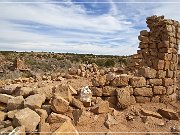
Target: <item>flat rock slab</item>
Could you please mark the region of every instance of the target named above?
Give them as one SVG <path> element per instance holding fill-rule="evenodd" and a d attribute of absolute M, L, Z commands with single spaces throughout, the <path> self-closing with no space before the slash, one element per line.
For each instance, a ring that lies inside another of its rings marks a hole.
<path fill-rule="evenodd" d="M 166 109 L 160 108 L 162 109 L 158 109 L 158 113 L 159 113 L 164 117 L 170 120 L 179 120 L 178 113 L 177 114 L 174 110 L 170 109 Z"/>
<path fill-rule="evenodd" d="M 154 117 L 159 118 L 161 119 L 162 117 L 159 113 L 147 110 L 143 109 L 141 109 L 141 114 L 145 116 L 150 116 Z"/>

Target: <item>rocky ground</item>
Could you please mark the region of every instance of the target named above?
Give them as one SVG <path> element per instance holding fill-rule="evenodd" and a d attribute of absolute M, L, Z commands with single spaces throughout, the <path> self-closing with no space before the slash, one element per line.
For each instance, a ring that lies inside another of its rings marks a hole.
<path fill-rule="evenodd" d="M 80 101 L 77 96 L 81 88 L 85 86 L 91 86 L 91 78 L 86 78 L 77 76 L 76 79 L 59 78 L 59 81 L 55 81 L 47 79 L 40 80 L 37 82 L 31 78 L 17 79 L 2 87 L 0 97 L 1 106 L 0 117 L 0 130 L 1 134 L 5 134 L 7 132 L 19 134 L 21 131 L 21 133 L 38 134 L 37 132 L 42 132 L 39 134 L 66 134 L 64 132 L 72 132 L 68 134 L 80 134 L 84 135 L 89 134 L 126 134 L 172 134 L 180 131 L 180 123 L 179 119 L 180 113 L 180 101 L 166 104 L 160 103 L 155 103 L 135 104 L 130 106 L 126 109 L 122 110 L 114 106 L 99 98 L 92 98 L 92 106 L 89 107 Z"/>

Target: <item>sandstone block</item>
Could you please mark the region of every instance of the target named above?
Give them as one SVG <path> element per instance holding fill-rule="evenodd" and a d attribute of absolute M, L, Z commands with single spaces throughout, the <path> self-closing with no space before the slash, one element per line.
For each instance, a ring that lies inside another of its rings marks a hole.
<path fill-rule="evenodd" d="M 72 124 L 71 122 L 67 121 L 63 123 L 62 123 L 58 129 L 56 131 L 51 134 L 52 135 L 59 135 L 59 133 L 63 133 L 64 131 L 64 134 L 68 134 L 66 133 L 69 132 L 73 133 L 73 135 L 79 135 L 78 131 L 76 129 Z"/>
<path fill-rule="evenodd" d="M 69 68 L 71 69 L 68 69 L 69 74 L 72 75 L 76 75 L 77 73 L 77 69 L 73 68 Z"/>
<path fill-rule="evenodd" d="M 61 123 L 60 124 L 65 122 L 66 121 L 71 121 L 71 119 L 67 116 L 60 114 L 58 114 L 53 112 L 48 116 L 47 121 L 49 124 L 57 123 Z"/>
<path fill-rule="evenodd" d="M 151 116 L 156 118 L 160 118 L 161 120 L 162 117 L 159 113 L 147 110 L 143 109 L 141 109 L 141 114 L 145 116 Z"/>
<path fill-rule="evenodd" d="M 53 93 L 56 95 L 59 95 L 60 96 L 69 102 L 72 100 L 72 95 L 68 85 L 66 84 L 61 84 L 57 86 L 53 89 Z"/>
<path fill-rule="evenodd" d="M 0 121 L 4 121 L 7 115 L 5 112 L 0 111 Z"/>
<path fill-rule="evenodd" d="M 134 91 L 134 95 L 137 96 L 145 96 L 149 97 L 153 96 L 152 88 L 149 88 L 144 87 L 140 88 L 135 88 Z"/>
<path fill-rule="evenodd" d="M 8 100 L 7 107 L 8 111 L 18 109 L 22 109 L 24 106 L 24 100 L 23 96 L 18 96 L 16 97 L 15 97 L 11 99 Z"/>
<path fill-rule="evenodd" d="M 149 116 L 145 116 L 147 117 L 142 117 L 142 121 L 146 124 L 148 124 L 158 126 L 164 126 L 165 125 L 165 121 L 162 119 L 160 119 L 155 117 Z"/>
<path fill-rule="evenodd" d="M 40 135 L 45 135 L 43 134 L 50 135 L 51 131 L 51 127 L 50 127 L 49 123 L 47 123 L 43 122 L 45 123 L 40 123 L 38 128 L 39 132 Z"/>
<path fill-rule="evenodd" d="M 164 65 L 165 63 L 164 67 L 164 70 L 166 70 L 170 69 L 170 61 L 165 61 Z"/>
<path fill-rule="evenodd" d="M 36 128 L 40 121 L 40 117 L 37 113 L 32 110 L 28 108 L 24 108 L 26 109 L 23 109 L 17 112 L 14 117 L 13 120 L 13 125 L 16 127 L 21 126 L 25 126 L 25 130 L 28 132 L 32 132 L 35 131 Z"/>
<path fill-rule="evenodd" d="M 91 111 L 96 114 L 106 113 L 109 112 L 109 102 L 107 101 L 103 101 L 98 104 L 94 106 L 96 107 L 91 108 Z"/>
<path fill-rule="evenodd" d="M 112 86 L 128 86 L 129 78 L 130 77 L 126 74 L 122 74 L 120 75 L 115 77 L 115 78 L 111 83 Z"/>
<path fill-rule="evenodd" d="M 165 64 L 164 60 L 159 60 L 155 59 L 157 60 L 153 60 L 153 67 L 158 70 L 160 70 L 164 69 L 164 62 Z"/>
<path fill-rule="evenodd" d="M 7 116 L 8 118 L 13 119 L 15 115 L 18 111 L 19 110 L 11 110 L 13 111 L 8 111 Z"/>
<path fill-rule="evenodd" d="M 158 70 L 157 73 L 157 78 L 165 78 L 166 74 L 166 71 L 160 70 Z"/>
<path fill-rule="evenodd" d="M 46 99 L 50 100 L 53 95 L 53 91 L 52 93 L 53 89 L 52 91 L 53 87 L 54 86 L 44 86 L 42 87 L 33 89 L 32 94 L 39 94 L 47 96 L 46 97 Z"/>
<path fill-rule="evenodd" d="M 111 82 L 113 79 L 114 81 L 114 79 L 116 76 L 114 73 L 110 72 L 106 75 L 106 78 L 107 82 Z"/>
<path fill-rule="evenodd" d="M 163 41 L 158 44 L 158 48 L 169 48 L 170 44 L 170 42 L 168 41 Z"/>
<path fill-rule="evenodd" d="M 13 131 L 8 134 L 10 135 L 26 135 L 25 128 L 25 126 L 20 126 L 18 127 L 17 127 L 13 130 L 11 130 Z"/>
<path fill-rule="evenodd" d="M 45 123 L 46 119 L 48 116 L 47 111 L 43 109 L 36 109 L 35 111 L 40 117 L 40 123 Z"/>
<path fill-rule="evenodd" d="M 154 69 L 147 67 L 143 67 L 145 68 L 140 68 L 139 70 L 139 74 L 143 76 L 143 77 L 150 78 L 155 78 L 156 76 L 157 71 Z"/>
<path fill-rule="evenodd" d="M 154 86 L 153 89 L 153 94 L 156 95 L 161 95 L 166 93 L 166 88 L 162 86 Z"/>
<path fill-rule="evenodd" d="M 7 85 L 1 88 L 0 91 L 1 94 L 7 94 L 12 95 L 15 91 L 18 86 L 19 88 L 19 84 L 10 84 L 12 85 Z"/>
<path fill-rule="evenodd" d="M 148 79 L 147 82 L 148 85 L 155 86 L 153 85 L 158 86 L 162 85 L 162 79 Z"/>
<path fill-rule="evenodd" d="M 140 35 L 148 37 L 149 36 L 149 32 L 146 30 L 141 30 L 140 33 Z"/>
<path fill-rule="evenodd" d="M 92 79 L 92 84 L 93 86 L 97 86 L 101 87 L 105 85 L 106 83 L 106 76 L 105 75 L 103 76 L 99 76 Z"/>
<path fill-rule="evenodd" d="M 159 113 L 164 117 L 170 120 L 179 120 L 178 114 L 173 110 L 171 109 L 160 108 L 162 109 L 158 109 L 158 113 Z"/>
<path fill-rule="evenodd" d="M 151 102 L 155 103 L 159 103 L 160 101 L 160 96 L 153 96 L 151 100 Z"/>
<path fill-rule="evenodd" d="M 143 103 L 150 102 L 151 98 L 150 100 L 150 97 L 137 96 L 135 96 L 137 104 L 138 103 Z"/>
<path fill-rule="evenodd" d="M 174 84 L 174 83 L 173 79 L 169 78 L 164 78 L 163 81 L 163 86 L 169 86 Z"/>
<path fill-rule="evenodd" d="M 173 94 L 176 90 L 176 86 L 174 85 L 170 86 L 167 86 L 166 89 L 166 94 L 169 95 Z"/>
<path fill-rule="evenodd" d="M 162 59 L 160 60 L 170 61 L 172 58 L 172 53 L 158 53 L 158 58 Z"/>
<path fill-rule="evenodd" d="M 142 35 L 138 36 L 138 38 L 141 42 L 145 43 L 149 43 L 149 38 L 145 36 L 140 36 Z"/>
<path fill-rule="evenodd" d="M 116 95 L 116 87 L 106 86 L 102 88 L 102 95 L 105 96 L 112 96 Z"/>
<path fill-rule="evenodd" d="M 125 109 L 126 108 L 131 104 L 130 101 L 130 93 L 126 88 L 122 88 L 117 90 L 116 89 L 118 102 L 117 104 L 121 109 Z"/>
<path fill-rule="evenodd" d="M 59 113 L 64 113 L 68 111 L 69 109 L 69 102 L 60 96 L 55 95 L 55 96 L 52 97 L 51 102 L 51 108 L 54 112 Z"/>
<path fill-rule="evenodd" d="M 73 118 L 75 125 L 84 126 L 85 126 L 91 123 L 91 120 L 90 116 L 91 118 L 91 113 L 84 110 L 75 109 L 73 112 Z"/>
<path fill-rule="evenodd" d="M 114 125 L 117 125 L 118 123 L 116 119 L 111 115 L 108 113 L 105 119 L 105 123 L 104 124 L 108 129 Z"/>
<path fill-rule="evenodd" d="M 133 97 L 131 94 L 130 98 L 130 102 L 132 105 L 136 103 L 136 99 L 134 95 Z"/>
<path fill-rule="evenodd" d="M 15 98 L 13 96 L 5 94 L 0 94 L 0 102 L 3 103 L 7 104 L 9 99 Z"/>
<path fill-rule="evenodd" d="M 79 109 L 83 109 L 84 107 L 83 103 L 79 100 L 75 98 L 72 98 L 72 102 L 71 100 L 70 105 L 75 107 Z"/>
<path fill-rule="evenodd" d="M 44 103 L 46 98 L 44 94 L 34 94 L 36 95 L 32 95 L 26 98 L 24 102 L 24 107 L 28 107 L 32 109 L 36 109 L 41 108 L 42 104 Z"/>
<path fill-rule="evenodd" d="M 166 77 L 169 78 L 173 78 L 174 72 L 170 70 L 166 70 Z"/>
<path fill-rule="evenodd" d="M 91 91 L 92 91 L 92 95 L 95 96 L 102 96 L 103 91 L 102 90 L 103 88 L 94 87 L 90 87 Z"/>
<path fill-rule="evenodd" d="M 17 88 L 15 92 L 16 97 L 17 96 L 21 96 L 26 97 L 30 95 L 31 95 L 32 91 L 33 91 L 33 89 L 29 87 L 19 87 L 21 88 Z"/>
<path fill-rule="evenodd" d="M 134 87 L 141 87 L 146 86 L 146 79 L 143 77 L 134 77 L 130 78 L 130 85 Z"/>
<path fill-rule="evenodd" d="M 138 49 L 139 48 L 144 49 L 144 48 L 148 48 L 148 43 L 144 43 L 140 42 L 139 45 Z"/>

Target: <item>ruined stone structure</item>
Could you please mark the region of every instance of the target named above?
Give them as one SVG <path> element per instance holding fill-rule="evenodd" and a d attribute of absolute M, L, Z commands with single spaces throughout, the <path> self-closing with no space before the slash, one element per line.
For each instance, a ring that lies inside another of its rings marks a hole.
<path fill-rule="evenodd" d="M 25 64 L 23 59 L 22 61 L 20 58 L 17 58 L 14 63 L 14 68 L 20 70 L 29 70 Z"/>
<path fill-rule="evenodd" d="M 93 79 L 92 82 L 98 91 L 102 91 L 102 95 L 104 95 L 103 92 L 108 87 L 109 91 L 114 91 L 113 99 L 118 101 L 121 108 L 130 104 L 137 102 L 141 103 L 148 102 L 170 102 L 176 99 L 176 80 L 178 57 L 178 45 L 180 42 L 180 23 L 174 20 L 164 19 L 164 16 L 152 16 L 147 18 L 147 25 L 151 31 L 143 30 L 140 32 L 140 36 L 137 38 L 140 40 L 139 47 L 141 49 L 136 52 L 138 53 L 133 55 L 129 67 L 131 71 L 134 75 L 129 75 L 125 74 L 119 75 L 108 74 L 104 76 L 100 76 Z M 111 94 L 107 95 L 112 98 Z"/>

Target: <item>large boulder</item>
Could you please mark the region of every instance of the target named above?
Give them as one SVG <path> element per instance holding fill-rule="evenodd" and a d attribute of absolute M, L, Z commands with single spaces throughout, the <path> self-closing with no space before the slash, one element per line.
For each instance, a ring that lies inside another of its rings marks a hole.
<path fill-rule="evenodd" d="M 44 103 L 46 98 L 44 94 L 34 94 L 36 95 L 32 95 L 26 98 L 24 102 L 24 107 L 28 107 L 32 109 L 36 109 L 41 108 L 42 104 Z"/>
<path fill-rule="evenodd" d="M 32 132 L 36 130 L 36 128 L 40 121 L 40 116 L 34 111 L 28 108 L 24 108 L 26 109 L 23 109 L 17 112 L 14 117 L 13 120 L 13 124 L 15 127 L 22 126 L 24 125 L 25 127 L 25 131 L 30 132 Z"/>
<path fill-rule="evenodd" d="M 52 97 L 51 102 L 51 108 L 54 112 L 59 113 L 64 113 L 68 111 L 69 109 L 69 102 L 62 97 L 58 95 L 56 95 Z"/>
<path fill-rule="evenodd" d="M 8 111 L 15 110 L 15 109 L 19 109 L 23 108 L 24 104 L 23 106 L 24 100 L 23 96 L 18 96 L 16 97 L 15 97 L 11 99 L 8 100 L 7 107 Z"/>

